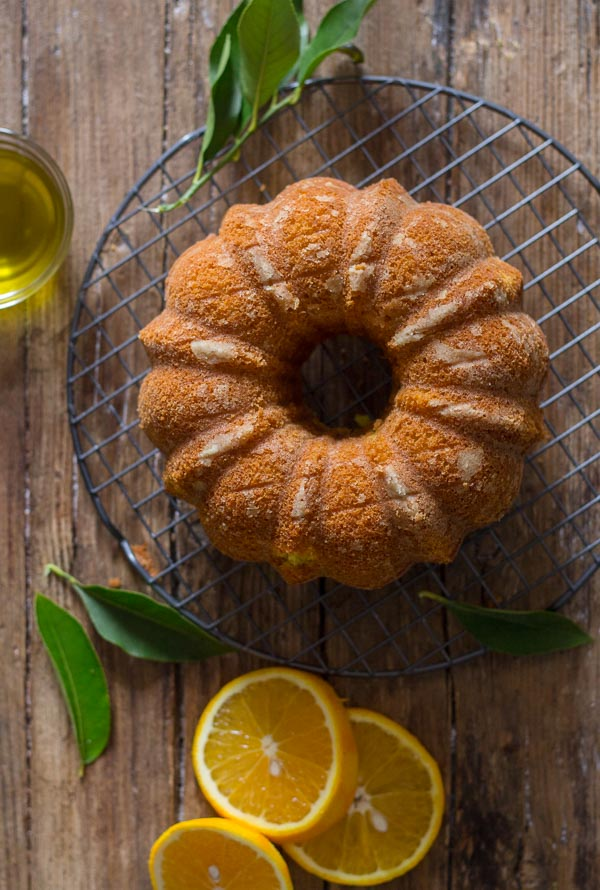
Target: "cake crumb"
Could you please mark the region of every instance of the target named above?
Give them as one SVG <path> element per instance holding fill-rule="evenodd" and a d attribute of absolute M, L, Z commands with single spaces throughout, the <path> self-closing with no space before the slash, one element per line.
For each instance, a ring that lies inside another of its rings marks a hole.
<path fill-rule="evenodd" d="M 136 545 L 132 545 L 131 549 L 136 559 L 144 570 L 153 577 L 157 575 L 160 571 L 153 559 L 146 544 L 140 544 Z"/>
<path fill-rule="evenodd" d="M 118 589 L 122 587 L 122 583 L 120 577 L 112 577 L 108 579 L 107 584 L 108 587 L 114 589 Z"/>

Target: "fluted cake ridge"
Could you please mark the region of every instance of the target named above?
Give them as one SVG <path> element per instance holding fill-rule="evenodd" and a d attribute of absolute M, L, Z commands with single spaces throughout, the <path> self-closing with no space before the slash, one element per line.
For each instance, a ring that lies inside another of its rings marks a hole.
<path fill-rule="evenodd" d="M 139 334 L 154 367 L 143 383 L 138 406 L 143 428 L 165 455 L 164 482 L 170 492 L 196 506 L 206 532 L 217 547 L 234 558 L 269 562 L 292 584 L 323 575 L 357 587 L 379 587 L 404 573 L 414 562 L 451 562 L 465 534 L 500 518 L 509 509 L 519 490 L 524 455 L 544 433 L 538 397 L 549 357 L 541 328 L 521 310 L 522 278 L 518 270 L 497 258 L 485 230 L 466 213 L 443 204 L 416 203 L 393 178 L 360 190 L 335 178 L 311 178 L 289 186 L 267 205 L 235 205 L 227 211 L 218 235 L 211 235 L 189 248 L 173 265 L 167 281 L 165 310 Z M 393 370 L 393 393 L 387 410 L 372 428 L 360 433 L 324 427 L 301 401 L 299 366 L 318 342 L 341 331 L 368 338 L 383 350 Z"/>

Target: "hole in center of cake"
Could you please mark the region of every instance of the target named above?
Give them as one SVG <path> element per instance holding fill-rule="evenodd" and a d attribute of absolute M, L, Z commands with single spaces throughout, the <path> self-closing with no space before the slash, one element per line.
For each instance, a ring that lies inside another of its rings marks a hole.
<path fill-rule="evenodd" d="M 301 367 L 304 401 L 320 421 L 331 428 L 345 428 L 356 431 L 369 429 L 387 408 L 392 388 L 392 377 L 391 368 L 382 351 L 367 339 L 343 334 L 325 339 L 315 348 Z"/>

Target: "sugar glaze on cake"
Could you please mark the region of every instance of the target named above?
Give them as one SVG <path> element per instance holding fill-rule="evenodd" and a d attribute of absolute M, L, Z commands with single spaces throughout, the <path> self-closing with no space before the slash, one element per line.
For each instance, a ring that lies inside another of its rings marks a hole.
<path fill-rule="evenodd" d="M 538 397 L 549 355 L 541 329 L 521 309 L 522 275 L 497 257 L 483 228 L 467 214 L 445 205 L 415 202 L 395 180 L 384 180 L 361 191 L 337 179 L 313 178 L 291 185 L 267 205 L 237 205 L 228 210 L 219 232 L 190 247 L 175 263 L 168 276 L 165 310 L 140 333 L 153 367 L 142 386 L 138 407 L 144 430 L 166 456 L 164 479 L 168 491 L 196 506 L 205 529 L 215 546 L 233 558 L 270 562 L 290 584 L 324 575 L 355 587 L 374 588 L 388 583 L 417 562 L 450 563 L 466 533 L 499 519 L 511 507 L 520 486 L 524 454 L 544 435 Z M 341 331 L 368 338 L 383 350 L 393 370 L 393 394 L 387 410 L 371 429 L 362 432 L 327 428 L 302 403 L 299 367 L 318 342 Z"/>

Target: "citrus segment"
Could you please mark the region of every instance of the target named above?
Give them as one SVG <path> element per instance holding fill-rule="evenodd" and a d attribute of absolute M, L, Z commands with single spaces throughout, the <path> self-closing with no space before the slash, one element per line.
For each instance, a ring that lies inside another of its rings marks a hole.
<path fill-rule="evenodd" d="M 312 836 L 342 818 L 353 798 L 357 776 L 357 752 L 347 712 L 331 687 L 322 679 L 290 669 L 270 668 L 247 674 L 230 682 L 208 704 L 197 727 L 193 747 L 193 764 L 200 787 L 217 812 L 251 827 L 274 839 L 297 841 Z"/>
<path fill-rule="evenodd" d="M 359 764 L 356 794 L 344 818 L 320 835 L 301 844 L 285 844 L 285 851 L 302 867 L 321 878 L 342 884 L 370 886 L 390 880 L 406 872 L 418 864 L 432 845 L 439 831 L 444 807 L 444 794 L 441 776 L 437 764 L 417 739 L 402 727 L 380 714 L 362 709 L 350 709 L 349 713 L 358 749 Z"/>
<path fill-rule="evenodd" d="M 149 863 L 150 876 L 154 890 L 223 890 L 247 890 L 250 886 L 265 890 L 293 890 L 287 866 L 275 847 L 265 838 L 255 832 L 224 819 L 216 818 L 192 820 L 175 824 L 161 835 L 152 847 Z"/>

